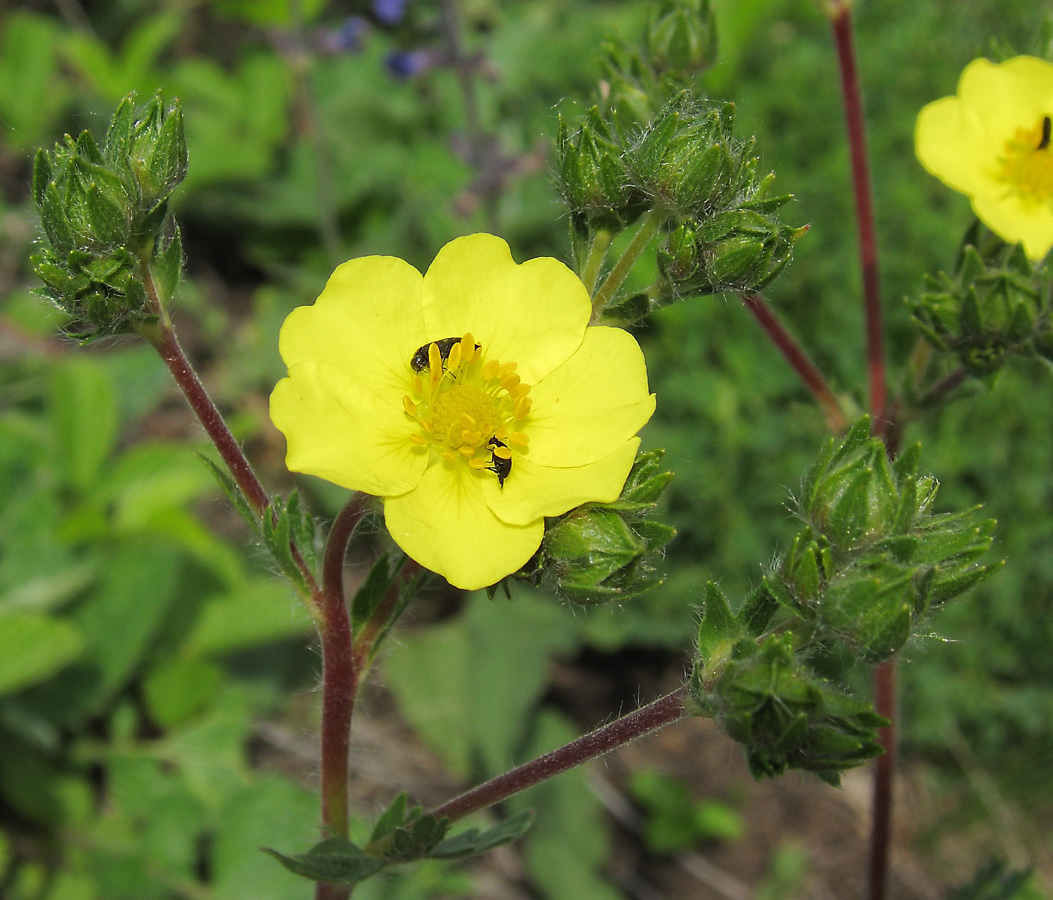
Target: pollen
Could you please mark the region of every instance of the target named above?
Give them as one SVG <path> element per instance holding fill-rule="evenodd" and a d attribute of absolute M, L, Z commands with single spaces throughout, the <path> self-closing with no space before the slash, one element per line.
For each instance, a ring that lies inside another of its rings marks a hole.
<path fill-rule="evenodd" d="M 1045 115 L 1028 127 L 1020 127 L 1006 143 L 1000 162 L 999 178 L 1024 200 L 1033 203 L 1047 203 L 1053 200 L 1053 147 L 1049 146 L 1050 117 Z"/>
<path fill-rule="evenodd" d="M 479 344 L 470 332 L 461 337 L 437 340 L 419 350 L 410 362 L 411 371 L 407 380 L 408 393 L 403 397 L 404 413 L 417 422 L 419 428 L 408 437 L 415 447 L 431 449 L 432 464 L 441 462 L 454 467 L 464 464 L 479 478 L 497 478 L 500 486 L 515 472 L 514 458 L 528 448 L 529 439 L 523 428 L 531 409 L 530 385 L 523 382 L 514 361 L 487 358 L 485 346 Z M 425 351 L 427 355 L 428 374 L 422 372 Z"/>

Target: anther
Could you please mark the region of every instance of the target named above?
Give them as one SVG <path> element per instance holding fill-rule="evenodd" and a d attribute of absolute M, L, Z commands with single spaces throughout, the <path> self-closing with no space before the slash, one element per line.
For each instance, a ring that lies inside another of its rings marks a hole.
<path fill-rule="evenodd" d="M 416 405 L 411 399 L 408 395 L 403 397 L 403 401 L 406 412 L 411 416 L 416 416 Z"/>
<path fill-rule="evenodd" d="M 1042 135 L 1037 150 L 1044 150 L 1049 147 L 1051 140 L 1051 131 L 1053 131 L 1053 121 L 1050 116 L 1044 116 L 1042 124 Z"/>

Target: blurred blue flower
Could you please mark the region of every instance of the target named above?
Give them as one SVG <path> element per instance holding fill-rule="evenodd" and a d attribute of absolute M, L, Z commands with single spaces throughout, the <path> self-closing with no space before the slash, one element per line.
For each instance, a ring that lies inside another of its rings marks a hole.
<path fill-rule="evenodd" d="M 406 0 L 373 0 L 372 6 L 374 14 L 378 21 L 386 25 L 394 25 L 400 22 L 404 16 L 407 3 Z"/>
<path fill-rule="evenodd" d="M 345 19 L 339 28 L 326 30 L 321 33 L 317 42 L 321 51 L 333 54 L 356 52 L 362 49 L 368 25 L 365 19 L 360 16 L 352 16 Z"/>
<path fill-rule="evenodd" d="M 411 51 L 393 50 L 386 57 L 385 64 L 390 74 L 397 79 L 408 79 L 419 74 L 434 65 L 435 61 L 433 54 L 424 48 Z"/>

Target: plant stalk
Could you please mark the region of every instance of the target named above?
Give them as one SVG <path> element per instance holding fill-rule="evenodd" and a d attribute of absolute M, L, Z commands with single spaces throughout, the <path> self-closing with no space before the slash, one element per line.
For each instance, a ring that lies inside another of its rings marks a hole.
<path fill-rule="evenodd" d="M 765 298 L 758 294 L 743 294 L 740 298 L 747 310 L 752 314 L 775 345 L 798 374 L 804 384 L 816 399 L 824 413 L 828 427 L 835 433 L 847 429 L 848 423 L 837 397 L 827 383 L 822 374 L 803 349 L 781 322 Z"/>
<path fill-rule="evenodd" d="M 323 562 L 322 615 L 320 630 L 323 665 L 322 688 L 321 767 L 322 824 L 324 836 L 347 838 L 349 825 L 348 786 L 350 731 L 358 680 L 358 673 L 354 658 L 352 627 L 343 589 L 343 563 L 348 544 L 355 529 L 365 512 L 367 500 L 364 494 L 354 493 L 334 521 L 327 540 Z M 318 883 L 316 890 L 316 900 L 342 900 L 351 894 L 347 886 Z"/>
<path fill-rule="evenodd" d="M 859 251 L 863 290 L 869 385 L 870 408 L 875 436 L 882 436 L 886 426 L 887 390 L 877 246 L 871 183 L 867 153 L 863 100 L 855 53 L 850 3 L 842 0 L 831 11 L 831 21 L 838 59 L 853 179 L 853 192 L 857 217 Z"/>
<path fill-rule="evenodd" d="M 685 700 L 689 687 L 685 685 L 672 692 L 635 711 L 536 759 L 501 775 L 432 810 L 434 816 L 455 821 L 494 804 L 552 777 L 602 755 L 639 737 L 679 720 L 686 715 Z"/>
<path fill-rule="evenodd" d="M 658 206 L 647 213 L 638 229 L 602 284 L 593 297 L 593 309 L 591 322 L 596 322 L 603 311 L 613 298 L 626 279 L 645 248 L 657 233 L 667 214 L 664 208 Z"/>
<path fill-rule="evenodd" d="M 580 275 L 581 279 L 591 296 L 596 288 L 606 256 L 614 235 L 610 229 L 603 228 L 597 231 L 591 241 Z"/>
<path fill-rule="evenodd" d="M 855 53 L 850 0 L 839 0 L 831 6 L 830 17 L 838 59 L 853 177 L 853 191 L 856 209 L 865 319 L 870 403 L 874 434 L 885 439 L 888 433 L 888 404 L 876 234 L 867 151 L 862 92 Z M 884 900 L 887 889 L 895 766 L 897 755 L 896 688 L 896 661 L 889 660 L 876 667 L 873 678 L 875 710 L 890 721 L 890 725 L 879 731 L 879 740 L 886 753 L 875 761 L 868 900 Z"/>

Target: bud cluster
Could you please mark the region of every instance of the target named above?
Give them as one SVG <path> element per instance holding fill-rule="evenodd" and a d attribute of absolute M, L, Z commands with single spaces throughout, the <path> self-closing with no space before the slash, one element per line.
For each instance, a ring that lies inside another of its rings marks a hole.
<path fill-rule="evenodd" d="M 790 767 L 804 768 L 836 784 L 839 770 L 856 765 L 879 752 L 875 730 L 882 722 L 868 706 L 851 698 L 843 686 L 825 679 L 840 663 L 885 661 L 906 643 L 926 614 L 987 578 L 1000 564 L 979 564 L 992 542 L 994 520 L 976 522 L 973 514 L 933 514 L 931 510 L 937 487 L 934 478 L 917 475 L 919 450 L 916 446 L 890 465 L 882 442 L 869 436 L 869 419 L 863 418 L 840 441 L 830 440 L 809 474 L 797 510 L 804 526 L 735 615 L 716 586 L 708 586 L 698 641 L 699 657 L 692 680 L 693 698 L 701 714 L 720 718 L 731 735 L 744 743 L 755 775 L 774 775 Z"/>
<path fill-rule="evenodd" d="M 32 262 L 45 286 L 41 292 L 71 317 L 67 329 L 83 339 L 126 332 L 152 314 L 142 267 L 144 260 L 151 263 L 154 286 L 162 304 L 170 298 L 179 276 L 183 256 L 177 231 L 170 221 L 167 198 L 187 173 L 187 150 L 179 104 L 166 106 L 159 95 L 138 109 L 129 97 L 122 101 L 112 119 L 101 148 L 87 130 L 74 139 L 68 135 L 50 152 L 38 150 L 33 173 L 33 196 L 40 212 L 45 240 Z"/>
<path fill-rule="evenodd" d="M 664 546 L 676 535 L 673 527 L 647 519 L 673 474 L 659 469 L 665 451 L 652 450 L 639 453 L 618 500 L 607 504 L 588 504 L 547 522 L 545 536 L 537 554 L 520 575 L 535 584 L 544 584 L 568 602 L 587 605 L 631 598 L 659 586 L 665 579 L 659 568 L 664 555 Z"/>
<path fill-rule="evenodd" d="M 1053 277 L 1047 267 L 1036 270 L 1020 246 L 996 242 L 994 249 L 983 252 L 977 248 L 994 242 L 981 240 L 978 224 L 966 239 L 953 274 L 940 273 L 938 277 L 926 276 L 925 292 L 911 304 L 915 323 L 936 348 L 956 354 L 961 364 L 970 374 L 981 377 L 996 372 L 1012 354 L 1037 356 L 1053 363 L 1053 325 L 1050 308 L 1053 297 Z"/>

